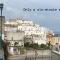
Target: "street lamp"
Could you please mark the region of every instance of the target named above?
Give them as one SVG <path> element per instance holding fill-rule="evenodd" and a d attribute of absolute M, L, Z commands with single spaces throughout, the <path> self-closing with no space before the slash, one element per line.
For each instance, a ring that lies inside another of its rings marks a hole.
<path fill-rule="evenodd" d="M 2 45 L 2 15 L 3 5 L 4 4 L 0 3 L 0 7 L 1 13 L 1 18 L 0 25 L 1 23 L 0 27 L 1 31 L 0 32 L 0 60 L 5 60 L 3 59 L 7 57 L 4 57 L 5 54 L 4 53 Z"/>
<path fill-rule="evenodd" d="M 0 3 L 0 7 L 1 13 L 1 24 L 0 22 L 1 26 L 0 27 L 1 27 L 1 31 L 0 38 L 0 48 L 2 48 L 2 15 L 3 5 L 4 4 Z"/>

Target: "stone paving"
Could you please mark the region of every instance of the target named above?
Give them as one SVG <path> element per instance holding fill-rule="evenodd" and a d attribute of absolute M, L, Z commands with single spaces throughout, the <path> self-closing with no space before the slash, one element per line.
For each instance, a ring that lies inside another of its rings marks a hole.
<path fill-rule="evenodd" d="M 38 50 L 38 54 L 36 56 L 33 51 L 27 51 L 27 54 L 21 55 L 15 55 L 9 56 L 8 60 L 60 60 L 60 55 L 57 54 L 49 50 Z"/>

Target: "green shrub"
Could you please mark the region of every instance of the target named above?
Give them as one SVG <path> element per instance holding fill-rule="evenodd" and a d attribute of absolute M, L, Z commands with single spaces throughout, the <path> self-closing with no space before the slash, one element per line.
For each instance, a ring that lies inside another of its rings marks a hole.
<path fill-rule="evenodd" d="M 42 49 L 48 49 L 48 46 L 45 44 L 41 44 L 40 47 Z"/>

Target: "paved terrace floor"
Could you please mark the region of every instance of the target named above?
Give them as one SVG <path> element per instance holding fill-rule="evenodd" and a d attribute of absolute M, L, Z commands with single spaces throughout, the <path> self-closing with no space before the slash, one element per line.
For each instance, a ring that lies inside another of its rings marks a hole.
<path fill-rule="evenodd" d="M 35 51 L 29 50 L 31 51 L 27 51 L 24 55 L 15 55 L 9 56 L 8 60 L 60 60 L 60 55 L 55 53 L 55 52 L 50 51 L 52 50 L 37 50 L 37 54 L 35 56 Z"/>

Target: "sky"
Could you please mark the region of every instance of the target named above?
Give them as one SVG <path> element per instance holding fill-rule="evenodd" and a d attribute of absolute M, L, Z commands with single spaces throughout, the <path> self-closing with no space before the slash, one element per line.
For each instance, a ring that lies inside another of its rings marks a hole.
<path fill-rule="evenodd" d="M 25 11 L 22 9 L 27 8 L 25 9 L 29 8 L 33 10 L 33 9 L 37 9 L 36 10 L 40 8 L 43 9 L 50 9 L 55 8 L 56 9 L 60 9 L 60 0 L 0 0 L 0 2 L 4 3 L 3 14 L 6 18 L 6 19 L 10 19 L 18 17 L 28 20 L 32 20 L 34 23 L 40 24 L 38 25 L 43 26 L 51 29 L 55 32 L 60 32 L 60 11 L 34 11 L 28 12 L 30 11 Z"/>

